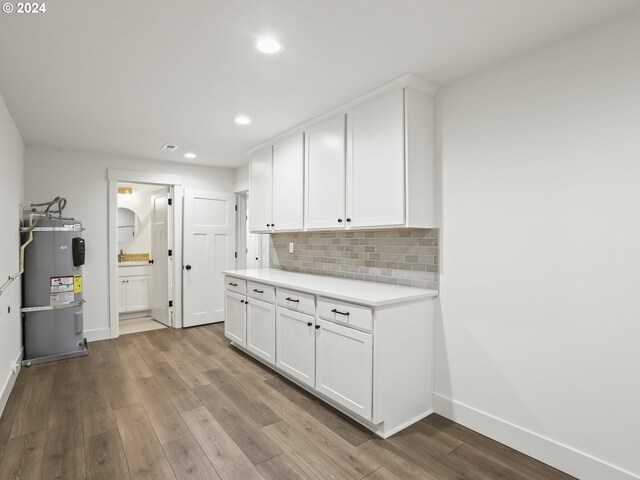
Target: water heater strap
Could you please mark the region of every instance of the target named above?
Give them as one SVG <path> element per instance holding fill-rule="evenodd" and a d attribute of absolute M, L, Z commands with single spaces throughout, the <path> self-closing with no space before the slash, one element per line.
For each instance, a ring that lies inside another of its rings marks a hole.
<path fill-rule="evenodd" d="M 21 313 L 34 312 L 52 310 L 62 309 L 80 306 L 87 302 L 84 300 L 79 301 L 63 305 L 52 306 L 30 307 L 21 308 Z"/>

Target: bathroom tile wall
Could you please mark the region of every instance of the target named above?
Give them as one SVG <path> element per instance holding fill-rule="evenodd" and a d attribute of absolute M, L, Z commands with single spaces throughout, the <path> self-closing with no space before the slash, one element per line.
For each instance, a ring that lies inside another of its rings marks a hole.
<path fill-rule="evenodd" d="M 438 288 L 438 265 L 439 231 L 435 229 L 400 229 L 395 230 L 310 232 L 292 233 L 275 233 L 270 235 L 270 267 L 290 271 L 330 276 L 422 288 Z M 294 242 L 294 253 L 289 253 L 289 242 Z"/>

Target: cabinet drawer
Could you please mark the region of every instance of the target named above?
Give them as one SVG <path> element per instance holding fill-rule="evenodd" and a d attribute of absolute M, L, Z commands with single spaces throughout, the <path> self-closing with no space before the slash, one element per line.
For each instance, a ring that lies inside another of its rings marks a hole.
<path fill-rule="evenodd" d="M 285 289 L 279 289 L 277 291 L 277 303 L 278 305 L 289 309 L 295 311 L 311 315 L 315 315 L 316 310 L 315 301 L 315 296 L 307 293 L 303 293 Z"/>
<path fill-rule="evenodd" d="M 318 314 L 320 318 L 364 330 L 371 331 L 373 326 L 372 309 L 368 307 L 347 303 L 325 298 L 318 298 Z"/>
<path fill-rule="evenodd" d="M 242 294 L 246 294 L 246 281 L 242 279 L 234 278 L 236 277 L 225 276 L 225 286 L 226 290 L 227 290 Z"/>
<path fill-rule="evenodd" d="M 257 299 L 262 300 L 269 303 L 275 303 L 275 289 L 273 286 L 256 283 L 248 281 L 247 284 L 247 296 Z"/>

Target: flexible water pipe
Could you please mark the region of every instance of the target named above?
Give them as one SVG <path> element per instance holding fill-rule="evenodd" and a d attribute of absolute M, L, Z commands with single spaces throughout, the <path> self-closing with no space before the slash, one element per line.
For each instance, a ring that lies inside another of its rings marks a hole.
<path fill-rule="evenodd" d="M 9 276 L 8 280 L 0 287 L 0 296 L 4 293 L 5 289 L 14 281 L 24 273 L 24 255 L 26 247 L 33 241 L 33 229 L 35 225 L 33 221 L 34 216 L 39 215 L 36 213 L 31 213 L 29 217 L 29 236 L 26 242 L 20 246 L 20 258 L 19 271 L 13 275 Z M 37 222 L 39 219 L 35 221 Z"/>
<path fill-rule="evenodd" d="M 29 233 L 29 236 L 26 242 L 20 246 L 20 258 L 19 271 L 13 275 L 9 276 L 7 280 L 0 287 L 0 297 L 9 285 L 24 273 L 24 256 L 26 247 L 33 241 L 33 230 L 39 221 L 43 218 L 49 217 L 53 213 L 57 213 L 61 218 L 62 211 L 65 207 L 67 202 L 66 199 L 58 196 L 52 200 L 53 201 L 37 204 L 29 204 L 28 207 L 34 207 L 32 213 L 29 216 L 29 226 L 24 230 L 20 229 L 25 233 Z M 46 206 L 44 213 L 36 211 L 35 207 L 41 207 Z M 58 210 L 54 211 L 50 211 L 51 206 L 55 205 L 57 202 Z M 34 222 L 34 217 L 39 217 Z"/>

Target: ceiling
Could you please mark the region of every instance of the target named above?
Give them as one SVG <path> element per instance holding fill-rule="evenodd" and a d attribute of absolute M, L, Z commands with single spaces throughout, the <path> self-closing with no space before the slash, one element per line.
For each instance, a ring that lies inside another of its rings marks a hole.
<path fill-rule="evenodd" d="M 0 14 L 0 90 L 27 144 L 221 166 L 237 166 L 246 162 L 246 149 L 409 71 L 440 86 L 639 7 L 638 0 L 193 0 L 54 0 L 46 3 L 47 13 L 35 15 Z M 285 49 L 271 57 L 255 50 L 256 38 L 267 33 L 281 39 Z M 238 114 L 250 115 L 252 124 L 238 127 L 232 119 Z M 175 143 L 182 148 L 172 153 L 159 151 L 163 143 Z M 187 161 L 182 155 L 189 150 L 196 153 L 198 158 Z"/>

